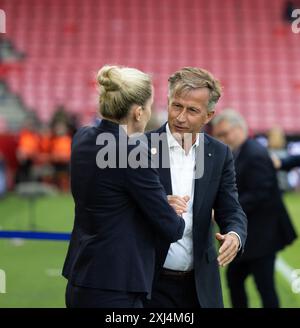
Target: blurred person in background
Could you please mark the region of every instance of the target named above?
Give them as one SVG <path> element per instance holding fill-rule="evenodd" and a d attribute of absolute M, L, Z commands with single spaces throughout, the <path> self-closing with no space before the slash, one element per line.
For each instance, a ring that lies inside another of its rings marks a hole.
<path fill-rule="evenodd" d="M 39 133 L 40 140 L 39 145 L 39 152 L 38 159 L 39 163 L 43 164 L 44 163 L 48 163 L 50 159 L 51 148 L 52 134 L 50 127 L 47 125 L 45 124 L 41 126 Z"/>
<path fill-rule="evenodd" d="M 2 153 L 0 151 L 0 198 L 4 196 L 6 193 L 7 189 L 6 172 L 6 167 L 5 160 Z"/>
<path fill-rule="evenodd" d="M 50 123 L 50 127 L 53 129 L 56 124 L 62 122 L 66 124 L 70 135 L 73 136 L 76 132 L 78 128 L 78 119 L 76 115 L 71 113 L 66 109 L 64 105 L 58 105 L 54 113 Z"/>
<path fill-rule="evenodd" d="M 283 158 L 281 158 L 275 155 L 276 156 L 272 156 L 272 158 L 274 166 L 277 170 L 281 170 L 288 171 L 294 168 L 299 167 L 300 167 L 300 155 L 290 155 Z"/>
<path fill-rule="evenodd" d="M 44 183 L 53 184 L 55 183 L 55 173 L 51 163 L 51 156 L 52 136 L 52 132 L 50 127 L 46 124 L 42 124 L 39 129 L 39 151 L 36 157 L 35 163 L 36 163 L 34 168 L 35 174 L 39 181 Z"/>
<path fill-rule="evenodd" d="M 169 79 L 168 122 L 156 130 L 148 134 L 150 140 L 153 133 L 166 138 L 160 143 L 159 149 L 154 149 L 154 155 L 167 159 L 167 167 L 160 163 L 159 172 L 160 178 L 171 202 L 176 206 L 182 206 L 182 197 L 188 197 L 188 211 L 183 214 L 186 224 L 183 238 L 172 244 L 162 239 L 157 239 L 156 254 L 156 273 L 153 285 L 152 299 L 145 306 L 155 308 L 218 308 L 223 307 L 222 293 L 219 272 L 219 266 L 224 266 L 231 262 L 237 255 L 242 253 L 247 233 L 247 220 L 238 200 L 233 161 L 230 149 L 225 145 L 205 134 L 204 139 L 200 139 L 200 134 L 205 125 L 211 120 L 215 112 L 215 107 L 221 95 L 221 86 L 219 81 L 209 72 L 201 68 L 185 67 L 173 74 Z M 220 229 L 220 233 L 214 234 L 211 209 L 215 209 L 215 219 Z M 204 166 L 203 176 L 196 177 L 195 171 L 202 161 Z M 220 247 L 217 255 L 214 240 L 219 240 Z M 191 137 L 189 142 L 183 139 L 187 136 Z"/>
<path fill-rule="evenodd" d="M 72 140 L 69 134 L 68 127 L 64 121 L 57 121 L 53 127 L 53 135 L 51 141 L 51 146 L 50 161 L 54 168 L 55 172 L 55 181 L 59 188 L 64 191 L 68 191 L 69 187 L 69 165 L 71 154 L 71 146 Z"/>
<path fill-rule="evenodd" d="M 268 148 L 271 150 L 277 151 L 281 151 L 285 149 L 286 147 L 286 139 L 285 134 L 282 128 L 278 126 L 275 126 L 269 130 L 267 134 L 268 142 Z"/>
<path fill-rule="evenodd" d="M 35 161 L 36 157 L 39 153 L 39 141 L 40 143 L 39 135 L 37 129 L 37 124 L 33 118 L 27 118 L 22 129 L 21 130 L 19 136 L 19 140 L 16 154 L 19 164 L 18 170 L 16 176 L 16 182 L 18 183 L 31 181 L 32 177 L 32 168 Z"/>
<path fill-rule="evenodd" d="M 137 146 L 128 144 L 128 138 L 138 133 L 142 134 L 150 118 L 153 99 L 153 89 L 150 77 L 137 69 L 114 66 L 104 66 L 98 74 L 100 112 L 103 118 L 97 126 L 80 128 L 73 138 L 71 164 L 71 187 L 75 205 L 75 220 L 68 252 L 62 273 L 68 280 L 66 292 L 66 307 L 134 308 L 139 308 L 143 306 L 142 302 L 147 294 L 150 298 L 155 264 L 155 238 L 165 239 L 169 243 L 174 242 L 182 237 L 185 224 L 170 205 L 156 170 L 148 166 L 134 169 L 130 166 L 126 157 L 127 168 L 119 167 L 119 150 L 127 150 L 127 155 Z M 102 151 L 108 146 L 116 155 L 116 166 L 101 168 L 96 163 L 97 154 Z M 115 142 L 102 145 L 97 143 L 98 137 L 109 134 Z"/>
<path fill-rule="evenodd" d="M 285 134 L 283 130 L 280 126 L 275 126 L 269 130 L 267 134 L 268 146 L 269 152 L 272 158 L 276 157 L 280 158 L 287 157 L 286 140 Z M 280 190 L 283 191 L 290 189 L 290 187 L 288 181 L 287 173 L 282 171 L 278 171 L 277 174 L 278 181 Z"/>
<path fill-rule="evenodd" d="M 227 272 L 227 279 L 231 297 L 232 307 L 237 308 L 248 308 L 248 301 L 245 289 L 245 280 L 249 275 L 253 275 L 255 283 L 262 300 L 263 308 L 279 308 L 279 302 L 274 281 L 274 265 L 277 252 L 293 242 L 296 238 L 296 234 L 282 199 L 277 180 L 275 170 L 267 149 L 254 140 L 249 138 L 247 125 L 243 117 L 238 113 L 232 110 L 224 110 L 220 115 L 216 116 L 212 123 L 214 136 L 231 147 L 233 152 L 235 163 L 239 200 L 248 218 L 248 234 L 244 254 L 229 265 Z"/>

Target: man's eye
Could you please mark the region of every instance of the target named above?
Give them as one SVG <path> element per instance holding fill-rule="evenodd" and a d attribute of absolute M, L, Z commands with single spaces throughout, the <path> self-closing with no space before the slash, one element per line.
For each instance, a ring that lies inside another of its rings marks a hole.
<path fill-rule="evenodd" d="M 177 109 L 181 108 L 181 105 L 179 104 L 173 104 L 173 108 L 174 107 Z"/>

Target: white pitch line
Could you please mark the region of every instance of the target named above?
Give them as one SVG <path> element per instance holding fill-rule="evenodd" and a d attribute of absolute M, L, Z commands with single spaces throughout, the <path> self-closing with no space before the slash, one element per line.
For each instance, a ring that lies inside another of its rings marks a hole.
<path fill-rule="evenodd" d="M 53 268 L 49 268 L 45 270 L 46 275 L 52 277 L 56 277 L 61 276 L 62 271 L 61 269 Z"/>
<path fill-rule="evenodd" d="M 287 282 L 291 284 L 293 280 L 293 273 L 295 270 L 290 266 L 281 258 L 280 257 L 276 259 L 275 266 L 276 271 L 280 272 Z M 61 269 L 53 268 L 49 268 L 45 270 L 45 273 L 49 276 L 60 276 L 61 274 Z"/>
<path fill-rule="evenodd" d="M 290 284 L 293 282 L 293 273 L 295 270 L 281 258 L 280 257 L 276 259 L 275 265 L 275 269 L 284 277 L 286 281 Z"/>
<path fill-rule="evenodd" d="M 17 247 L 24 246 L 25 242 L 25 240 L 21 238 L 13 238 L 9 240 L 11 241 L 10 242 L 12 245 Z"/>

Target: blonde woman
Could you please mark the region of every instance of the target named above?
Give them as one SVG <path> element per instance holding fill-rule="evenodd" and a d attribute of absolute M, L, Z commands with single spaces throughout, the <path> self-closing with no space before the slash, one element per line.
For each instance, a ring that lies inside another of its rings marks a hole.
<path fill-rule="evenodd" d="M 120 148 L 126 147 L 128 155 L 136 146 L 130 146 L 123 140 L 138 132 L 144 132 L 145 127 L 150 118 L 153 99 L 153 89 L 150 77 L 137 69 L 117 66 L 104 66 L 99 72 L 97 77 L 100 90 L 99 102 L 101 115 L 104 119 L 95 127 L 85 127 L 79 130 L 73 139 L 71 161 L 71 189 L 75 204 L 75 220 L 70 244 L 62 275 L 68 279 L 66 294 L 66 307 L 89 307 L 140 308 L 146 296 L 150 296 L 154 271 L 155 255 L 154 243 L 155 238 L 164 239 L 168 242 L 173 242 L 181 238 L 184 230 L 184 220 L 177 215 L 174 209 L 170 206 L 156 170 L 150 167 L 138 168 L 134 169 L 129 165 L 121 167 Z M 115 161 L 105 167 L 105 160 L 101 160 L 101 152 L 106 147 L 116 154 Z M 101 145 L 99 141 L 103 135 L 112 137 L 111 141 Z"/>

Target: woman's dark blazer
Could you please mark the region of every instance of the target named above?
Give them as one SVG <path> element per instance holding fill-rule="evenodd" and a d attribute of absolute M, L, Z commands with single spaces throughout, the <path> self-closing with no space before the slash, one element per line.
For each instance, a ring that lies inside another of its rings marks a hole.
<path fill-rule="evenodd" d="M 184 230 L 184 220 L 176 215 L 172 207 L 168 204 L 166 195 L 155 168 L 132 168 L 128 166 L 121 169 L 119 153 L 121 147 L 126 147 L 128 154 L 138 146 L 126 146 L 127 135 L 121 127 L 119 135 L 119 125 L 107 120 L 102 120 L 97 126 L 81 128 L 73 138 L 71 161 L 71 189 L 75 204 L 75 219 L 70 243 L 63 270 L 63 275 L 73 284 L 79 286 L 120 291 L 150 293 L 153 279 L 155 260 L 154 240 L 158 237 L 173 243 L 181 238 Z M 99 163 L 104 152 L 108 150 L 116 154 L 103 159 L 116 160 L 115 168 L 99 168 Z M 115 140 L 103 145 L 100 139 L 106 136 Z"/>

